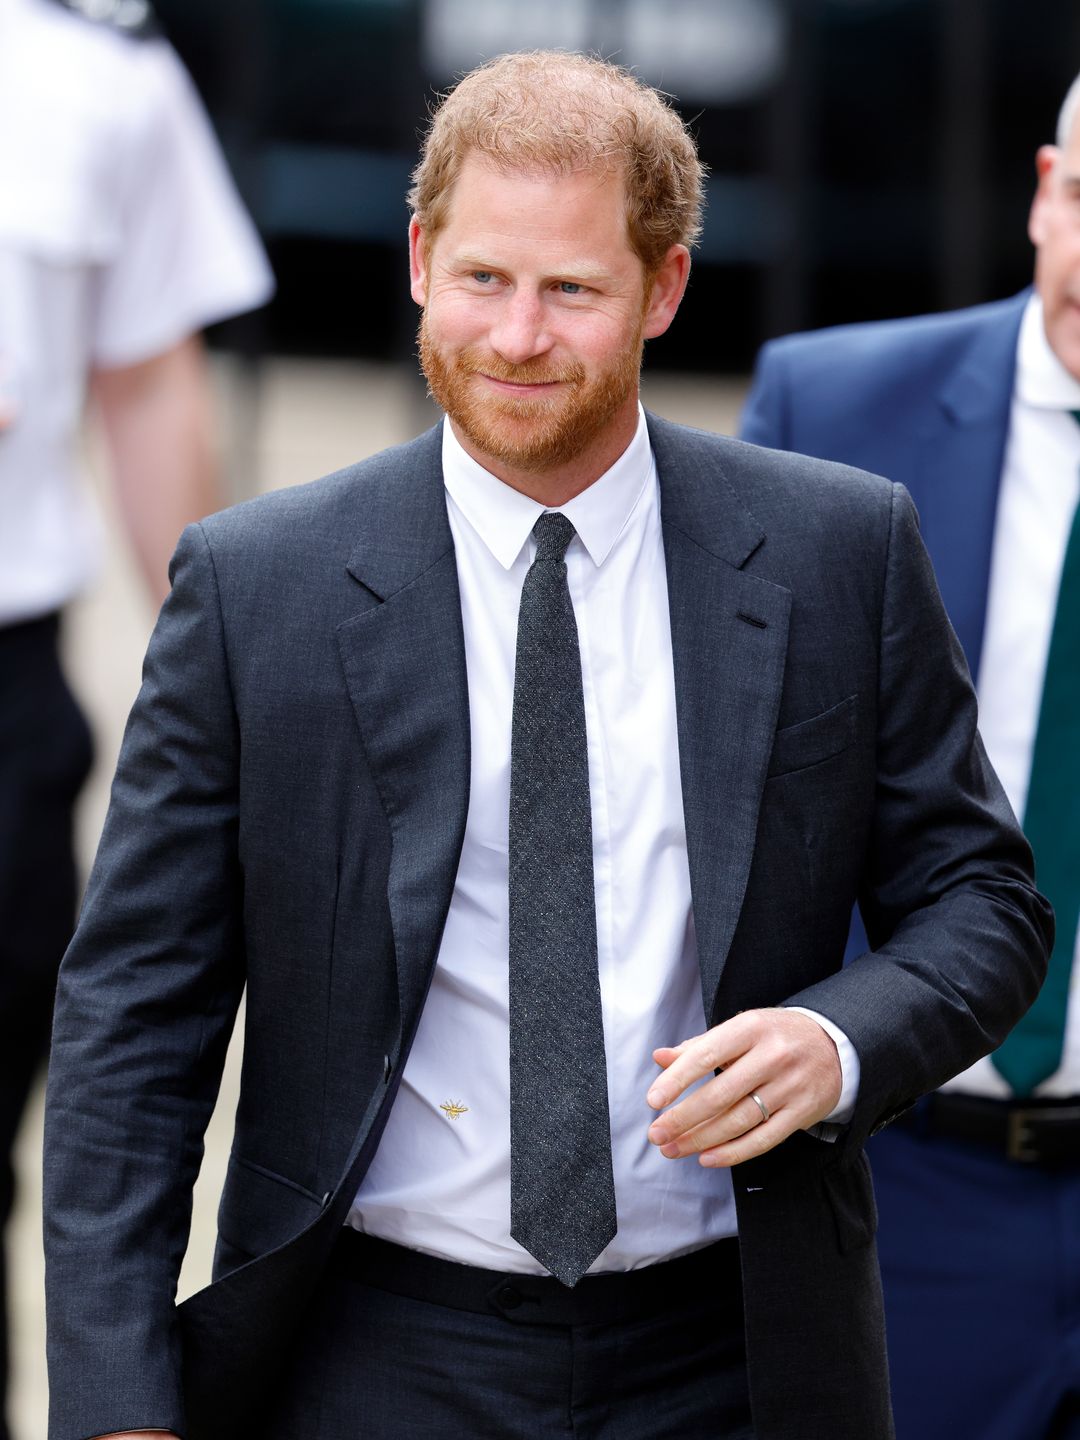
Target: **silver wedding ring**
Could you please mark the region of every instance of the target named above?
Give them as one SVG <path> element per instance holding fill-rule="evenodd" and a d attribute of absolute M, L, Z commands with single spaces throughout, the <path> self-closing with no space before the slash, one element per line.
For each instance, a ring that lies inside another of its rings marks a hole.
<path fill-rule="evenodd" d="M 770 1117 L 770 1111 L 758 1093 L 755 1091 L 749 1093 L 749 1098 L 754 1101 L 761 1113 L 762 1122 L 767 1122 Z"/>

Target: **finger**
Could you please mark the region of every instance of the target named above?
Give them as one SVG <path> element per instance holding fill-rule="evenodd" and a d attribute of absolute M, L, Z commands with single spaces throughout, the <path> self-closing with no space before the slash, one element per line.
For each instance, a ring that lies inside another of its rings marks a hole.
<path fill-rule="evenodd" d="M 649 1089 L 646 1101 L 655 1109 L 662 1109 L 674 1102 L 687 1087 L 718 1069 L 728 1065 L 745 1053 L 752 1042 L 753 1025 L 744 1024 L 750 1016 L 739 1016 L 677 1047 L 679 1052 Z M 662 1050 L 654 1053 L 654 1057 L 667 1052 Z"/>
<path fill-rule="evenodd" d="M 665 1070 L 680 1054 L 680 1047 L 661 1047 L 656 1049 L 652 1052 L 655 1063 Z"/>
<path fill-rule="evenodd" d="M 791 1118 L 792 1111 L 784 1110 L 771 1116 L 769 1120 L 751 1128 L 735 1138 L 703 1150 L 698 1156 L 699 1163 L 706 1168 L 730 1168 L 766 1153 L 787 1139 L 801 1127 Z"/>
<path fill-rule="evenodd" d="M 723 1135 L 720 1125 L 703 1126 L 692 1136 L 693 1148 L 686 1148 L 685 1155 L 694 1155 L 702 1166 L 709 1168 L 728 1168 L 765 1153 L 780 1144 L 801 1128 L 797 1113 L 788 1106 L 771 1113 L 768 1120 L 762 1120 L 758 1111 L 758 1122 L 733 1135 Z"/>
<path fill-rule="evenodd" d="M 686 1040 L 675 1046 L 657 1048 L 651 1053 L 656 1064 L 666 1070 L 692 1041 Z"/>
<path fill-rule="evenodd" d="M 673 1141 L 713 1118 L 726 1116 L 754 1091 L 760 1092 L 770 1078 L 753 1060 L 751 1056 L 747 1056 L 719 1075 L 712 1077 L 688 1093 L 675 1105 L 656 1118 L 649 1127 L 648 1137 L 652 1143 L 661 1145 Z M 784 1091 L 778 1091 L 774 1100 L 778 1105 L 785 1097 Z M 760 1120 L 760 1112 L 749 1102 Z"/>
<path fill-rule="evenodd" d="M 727 1143 L 766 1123 L 761 1110 L 750 1096 L 743 1096 L 724 1112 L 709 1114 L 700 1124 L 684 1129 L 659 1146 L 662 1155 L 672 1159 L 701 1154 L 719 1145 Z"/>

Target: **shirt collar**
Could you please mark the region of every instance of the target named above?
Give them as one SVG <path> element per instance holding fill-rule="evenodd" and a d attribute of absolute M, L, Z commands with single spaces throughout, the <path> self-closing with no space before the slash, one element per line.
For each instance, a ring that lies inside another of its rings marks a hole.
<path fill-rule="evenodd" d="M 548 508 L 502 482 L 466 453 L 446 420 L 442 434 L 442 459 L 445 488 L 462 513 L 504 569 L 509 570 L 522 550 L 538 517 Z M 577 496 L 557 509 L 568 516 L 594 565 L 602 565 L 637 506 L 655 470 L 643 409 L 638 405 L 638 424 L 632 441 L 613 466 Z"/>
<path fill-rule="evenodd" d="M 1016 393 L 1022 401 L 1036 408 L 1059 410 L 1080 410 L 1080 384 L 1063 365 L 1052 349 L 1046 336 L 1041 298 L 1035 293 L 1028 302 L 1022 318 L 1017 353 Z"/>

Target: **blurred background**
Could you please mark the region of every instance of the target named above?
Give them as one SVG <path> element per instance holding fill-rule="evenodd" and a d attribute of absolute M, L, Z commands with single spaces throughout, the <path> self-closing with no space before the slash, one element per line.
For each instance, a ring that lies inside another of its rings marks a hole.
<path fill-rule="evenodd" d="M 1080 8 L 1057 0 L 662 0 L 286 0 L 159 0 L 157 11 L 200 87 L 277 269 L 280 297 L 264 318 L 260 343 L 275 351 L 399 358 L 409 352 L 414 320 L 400 278 L 407 218 L 403 197 L 430 95 L 485 57 L 510 49 L 547 46 L 595 50 L 628 65 L 676 97 L 711 169 L 708 212 L 690 297 L 672 341 L 649 358 L 657 366 L 728 372 L 748 366 L 762 338 L 810 326 L 959 306 L 1019 289 L 1031 271 L 1023 222 L 1030 196 L 1035 145 L 1052 137 L 1054 115 L 1080 56 Z"/>
<path fill-rule="evenodd" d="M 160 23 L 194 77 L 276 272 L 278 292 L 270 306 L 211 330 L 214 392 L 226 492 L 231 499 L 306 480 L 416 433 L 435 418 L 416 373 L 413 345 L 416 317 L 407 289 L 405 192 L 430 98 L 478 61 L 508 49 L 548 46 L 594 50 L 630 66 L 677 98 L 711 169 L 706 227 L 686 302 L 672 330 L 647 352 L 645 403 L 674 419 L 732 432 L 755 352 L 765 338 L 813 326 L 950 308 L 1010 294 L 1029 282 L 1032 261 L 1024 233 L 1037 145 L 1052 138 L 1057 106 L 1080 64 L 1080 7 L 1055 0 L 627 0 L 271 0 L 155 0 Z M 71 609 L 64 644 L 72 682 L 95 730 L 97 761 L 79 812 L 79 849 L 85 873 L 99 831 L 124 718 L 134 696 L 154 613 L 120 535 L 107 486 L 96 483 L 110 538 L 105 578 Z M 46 1432 L 39 1205 L 40 1096 L 29 1109 L 20 1138 L 18 1206 L 13 1231 L 14 1440 L 34 1440 Z M 228 1079 L 211 1134 L 183 1293 L 208 1280 L 215 1199 L 227 1154 L 234 1082 Z M 104 468 L 96 437 L 88 431 L 85 458 L 91 484 Z"/>

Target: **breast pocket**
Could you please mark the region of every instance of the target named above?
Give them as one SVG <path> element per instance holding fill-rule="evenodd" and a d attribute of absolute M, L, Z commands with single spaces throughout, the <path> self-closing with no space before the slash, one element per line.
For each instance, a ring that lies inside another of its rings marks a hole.
<path fill-rule="evenodd" d="M 767 777 L 772 778 L 809 768 L 842 753 L 852 742 L 855 732 L 857 695 L 851 695 L 826 711 L 796 724 L 779 729 L 775 736 Z"/>

